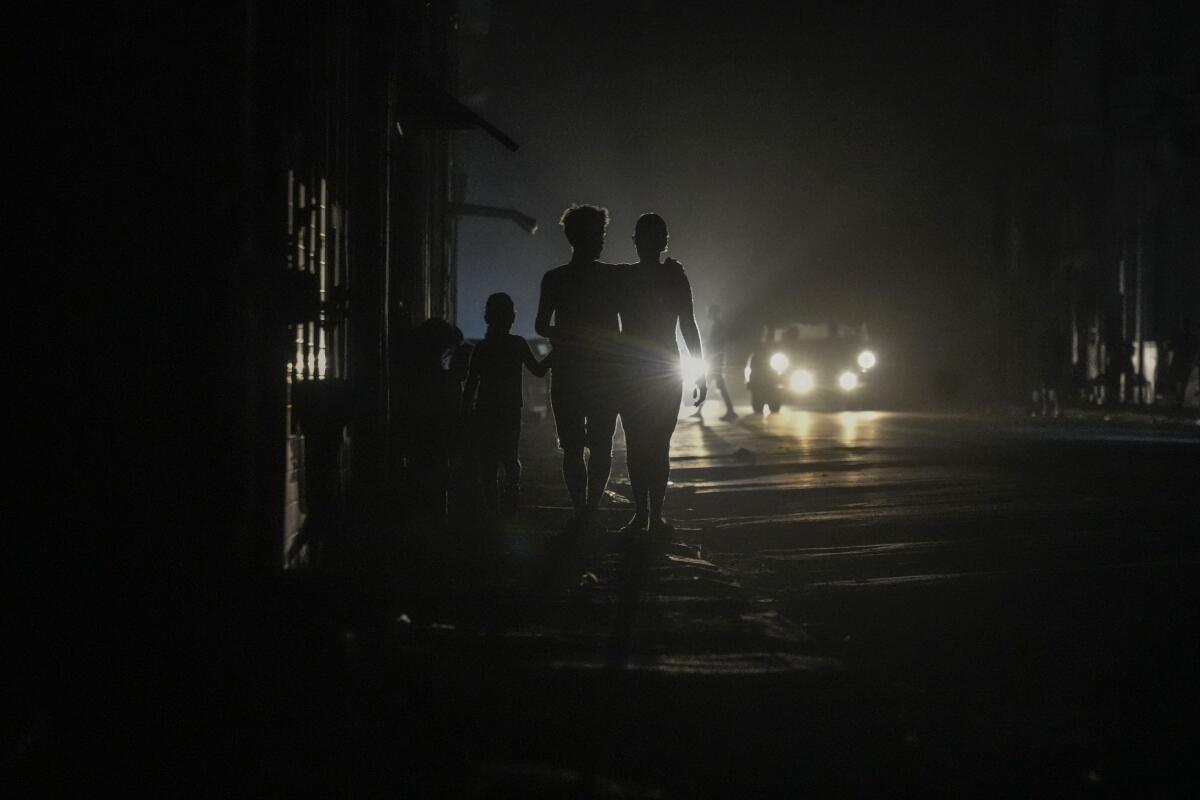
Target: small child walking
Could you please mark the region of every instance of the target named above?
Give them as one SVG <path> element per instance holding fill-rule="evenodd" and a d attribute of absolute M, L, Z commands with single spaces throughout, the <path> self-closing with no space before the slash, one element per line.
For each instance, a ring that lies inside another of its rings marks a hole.
<path fill-rule="evenodd" d="M 503 292 L 488 296 L 484 316 L 487 327 L 485 338 L 473 349 L 464 391 L 464 407 L 472 422 L 472 438 L 481 476 L 484 510 L 492 515 L 498 513 L 498 472 L 502 467 L 504 475 L 503 497 L 506 510 L 515 510 L 518 505 L 521 466 L 518 455 L 521 428 L 522 390 L 522 366 L 539 378 L 547 373 L 547 364 L 538 362 L 524 338 L 509 333 L 516 317 L 512 298 Z"/>

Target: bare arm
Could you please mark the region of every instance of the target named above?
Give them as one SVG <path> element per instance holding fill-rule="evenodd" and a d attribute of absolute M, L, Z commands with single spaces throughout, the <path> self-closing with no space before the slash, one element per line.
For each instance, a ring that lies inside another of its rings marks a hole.
<path fill-rule="evenodd" d="M 474 406 L 475 397 L 480 380 L 478 355 L 479 351 L 479 346 L 477 346 L 471 355 L 467 378 L 464 385 L 462 408 L 463 414 L 468 414 L 473 410 Z"/>
<path fill-rule="evenodd" d="M 527 342 L 523 338 L 521 341 L 521 358 L 524 365 L 533 375 L 540 378 L 545 376 L 547 369 L 545 362 L 538 362 Z"/>
<path fill-rule="evenodd" d="M 680 267 L 681 284 L 679 290 L 679 296 L 678 315 L 681 334 L 690 356 L 699 359 L 703 359 L 701 338 L 695 318 L 693 299 L 690 283 Z"/>
<path fill-rule="evenodd" d="M 534 327 L 539 336 L 551 339 L 553 329 L 550 324 L 555 308 L 556 303 L 553 293 L 552 285 L 549 279 L 549 275 L 545 275 L 542 280 L 538 307 L 536 315 Z"/>
<path fill-rule="evenodd" d="M 703 356 L 701 338 L 695 318 L 693 299 L 690 283 L 684 273 L 681 265 L 679 265 L 679 274 L 680 280 L 678 304 L 678 315 L 680 330 L 685 345 L 691 357 L 703 361 Z M 695 380 L 694 403 L 697 407 L 705 401 L 707 394 L 707 385 L 706 376 L 702 371 Z"/>

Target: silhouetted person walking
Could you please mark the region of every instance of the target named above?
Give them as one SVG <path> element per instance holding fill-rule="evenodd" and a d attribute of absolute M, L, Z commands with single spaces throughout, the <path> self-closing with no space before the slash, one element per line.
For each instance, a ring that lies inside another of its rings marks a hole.
<path fill-rule="evenodd" d="M 515 319 L 515 307 L 509 294 L 497 293 L 488 297 L 484 316 L 487 327 L 485 338 L 473 350 L 464 392 L 464 410 L 470 414 L 473 446 L 480 472 L 485 510 L 493 515 L 499 511 L 497 499 L 498 471 L 504 470 L 504 499 L 507 511 L 518 508 L 521 467 L 519 459 L 522 399 L 522 367 L 539 377 L 546 375 L 546 367 L 538 362 L 524 338 L 509 333 Z"/>
<path fill-rule="evenodd" d="M 691 286 L 680 263 L 670 258 L 663 264 L 659 260 L 668 243 L 666 223 L 657 214 L 644 214 L 637 222 L 634 239 L 640 262 L 623 270 L 620 309 L 625 367 L 622 393 L 621 414 L 626 436 L 628 470 L 635 503 L 635 515 L 623 529 L 624 534 L 649 529 L 652 534 L 663 535 L 672 532 L 662 513 L 669 470 L 670 441 L 678 419 L 682 388 L 680 356 L 676 342 L 677 324 L 690 356 L 702 359 L 700 336 L 694 316 Z M 708 390 L 704 374 L 696 377 L 695 404 L 703 403 Z"/>
<path fill-rule="evenodd" d="M 1187 397 L 1187 390 L 1192 372 L 1196 364 L 1197 356 L 1200 351 L 1200 338 L 1189 314 L 1170 339 L 1169 388 L 1175 403 L 1180 408 L 1184 407 Z"/>
<path fill-rule="evenodd" d="M 1134 350 L 1131 344 L 1125 339 L 1120 316 L 1109 316 L 1106 321 L 1104 339 L 1106 364 L 1104 373 L 1105 389 L 1104 401 L 1106 405 L 1116 405 L 1124 403 L 1136 377 L 1133 369 L 1132 358 Z"/>
<path fill-rule="evenodd" d="M 1043 330 L 1038 341 L 1038 384 L 1034 391 L 1035 399 L 1035 412 L 1044 417 L 1058 417 L 1060 413 L 1058 394 L 1058 386 L 1060 382 L 1064 364 L 1063 351 L 1055 324 L 1051 321 Z"/>
<path fill-rule="evenodd" d="M 720 418 L 725 421 L 732 421 L 737 418 L 728 391 L 724 374 L 727 362 L 727 350 L 729 339 L 728 329 L 723 319 L 720 306 L 715 304 L 709 307 L 708 315 L 711 323 L 709 335 L 706 340 L 705 348 L 707 355 L 707 373 L 714 382 L 726 407 L 726 413 Z M 702 418 L 703 401 L 691 416 L 698 419 Z"/>
<path fill-rule="evenodd" d="M 596 261 L 603 249 L 608 217 L 607 209 L 587 205 L 570 207 L 560 220 L 574 253 L 569 263 L 548 271 L 542 281 L 535 330 L 553 343 L 551 401 L 563 459 L 563 474 L 574 510 L 573 523 L 581 523 L 600 505 L 611 469 L 612 443 L 617 414 L 616 396 L 617 337 L 620 331 L 614 293 L 617 267 Z M 588 462 L 584 461 L 584 447 L 589 451 Z"/>

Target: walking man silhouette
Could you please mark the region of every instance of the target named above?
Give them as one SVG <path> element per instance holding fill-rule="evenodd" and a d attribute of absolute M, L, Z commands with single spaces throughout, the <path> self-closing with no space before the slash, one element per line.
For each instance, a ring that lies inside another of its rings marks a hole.
<path fill-rule="evenodd" d="M 543 278 L 534 330 L 551 341 L 552 347 L 551 403 L 563 458 L 563 475 L 573 507 L 573 525 L 585 524 L 601 502 L 610 473 L 617 408 L 616 378 L 619 325 L 615 291 L 617 267 L 596 261 L 602 251 L 609 218 L 607 209 L 584 204 L 566 209 L 560 222 L 573 251 L 571 262 L 548 271 Z M 583 460 L 585 447 L 589 452 L 588 461 Z"/>

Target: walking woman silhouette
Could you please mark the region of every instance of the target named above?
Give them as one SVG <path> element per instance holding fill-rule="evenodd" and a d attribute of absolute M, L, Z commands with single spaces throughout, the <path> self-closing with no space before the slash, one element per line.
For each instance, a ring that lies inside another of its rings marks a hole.
<path fill-rule="evenodd" d="M 665 222 L 658 214 L 644 214 L 638 219 L 633 239 L 640 261 L 624 269 L 619 305 L 622 329 L 624 378 L 619 406 L 626 437 L 627 463 L 636 511 L 622 531 L 628 534 L 646 530 L 655 535 L 669 535 L 673 530 L 663 517 L 663 505 L 669 473 L 670 442 L 678 419 L 682 388 L 682 377 L 676 335 L 677 325 L 690 356 L 701 360 L 701 341 L 694 314 L 691 286 L 681 264 L 673 259 L 660 260 L 669 240 Z M 708 390 L 703 373 L 696 380 L 693 398 L 696 406 L 703 402 Z"/>

